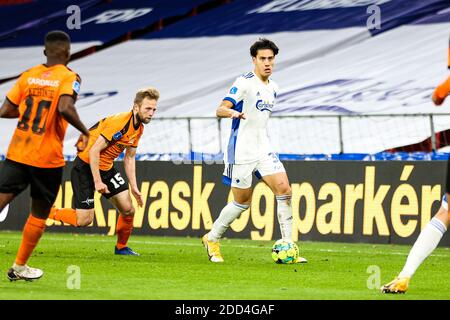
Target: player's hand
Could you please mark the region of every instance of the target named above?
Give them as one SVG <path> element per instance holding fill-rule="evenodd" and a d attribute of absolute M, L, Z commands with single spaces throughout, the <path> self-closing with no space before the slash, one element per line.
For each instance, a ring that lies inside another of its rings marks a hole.
<path fill-rule="evenodd" d="M 100 181 L 101 182 L 95 182 L 95 190 L 100 193 L 103 194 L 108 194 L 111 192 L 108 189 L 107 185 Z"/>
<path fill-rule="evenodd" d="M 84 134 L 80 134 L 80 135 L 77 142 L 75 146 L 76 146 L 78 152 L 80 152 L 84 150 L 87 147 L 89 139 L 89 136 L 88 136 Z"/>
<path fill-rule="evenodd" d="M 244 119 L 245 121 L 246 117 L 245 114 L 234 110 L 232 110 L 232 113 L 230 117 L 232 119 Z"/>
<path fill-rule="evenodd" d="M 143 202 L 142 195 L 138 188 L 131 188 L 131 191 L 133 195 L 136 200 L 139 207 L 141 207 L 143 206 Z"/>
<path fill-rule="evenodd" d="M 435 105 L 438 106 L 442 105 L 443 101 L 444 103 L 445 97 L 444 99 L 437 97 L 434 93 L 432 96 L 432 100 Z"/>

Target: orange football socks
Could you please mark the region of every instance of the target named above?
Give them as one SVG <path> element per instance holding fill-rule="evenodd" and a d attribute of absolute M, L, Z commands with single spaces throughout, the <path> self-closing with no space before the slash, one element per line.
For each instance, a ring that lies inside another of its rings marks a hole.
<path fill-rule="evenodd" d="M 132 231 L 133 227 L 133 223 L 134 215 L 127 215 L 119 214 L 116 230 L 118 239 L 116 247 L 120 250 L 121 249 L 127 246 L 127 243 Z"/>
<path fill-rule="evenodd" d="M 25 265 L 27 262 L 33 251 L 40 239 L 45 229 L 46 224 L 46 219 L 40 219 L 35 217 L 30 214 L 25 225 L 23 230 L 22 241 L 20 245 L 19 250 L 16 257 L 15 263 L 18 265 Z"/>
<path fill-rule="evenodd" d="M 54 220 L 63 222 L 71 225 L 76 227 L 77 225 L 77 216 L 76 211 L 75 209 L 67 208 L 62 209 L 52 208 L 49 217 L 50 218 Z"/>

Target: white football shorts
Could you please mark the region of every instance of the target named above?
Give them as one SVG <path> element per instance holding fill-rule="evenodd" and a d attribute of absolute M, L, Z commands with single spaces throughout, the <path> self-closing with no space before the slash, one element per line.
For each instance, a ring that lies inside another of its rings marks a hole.
<path fill-rule="evenodd" d="M 252 182 L 253 174 L 259 179 L 266 176 L 278 173 L 285 172 L 284 166 L 275 153 L 269 153 L 264 157 L 257 161 L 246 164 L 225 164 L 225 168 L 222 181 L 226 185 L 242 189 L 247 189 L 252 187 Z"/>

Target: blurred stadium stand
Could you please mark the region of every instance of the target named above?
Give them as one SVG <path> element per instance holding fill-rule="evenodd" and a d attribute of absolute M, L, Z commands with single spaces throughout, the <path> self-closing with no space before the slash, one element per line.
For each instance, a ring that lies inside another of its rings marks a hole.
<path fill-rule="evenodd" d="M 450 122 L 446 107 L 437 108 L 432 105 L 430 97 L 435 86 L 447 76 L 446 70 L 450 21 L 449 0 L 307 1 L 261 0 L 231 1 L 172 0 L 164 1 L 79 1 L 83 23 L 80 30 L 67 30 L 65 9 L 71 2 L 60 0 L 44 6 L 42 1 L 27 1 L 21 4 L 0 6 L 0 69 L 0 95 L 4 96 L 13 83 L 11 79 L 26 68 L 43 61 L 41 44 L 44 33 L 55 28 L 67 31 L 73 39 L 74 60 L 70 65 L 83 79 L 81 96 L 77 104 L 81 117 L 88 125 L 109 114 L 129 110 L 136 89 L 150 85 L 157 87 L 162 95 L 157 116 L 145 132 L 138 151 L 143 158 L 169 159 L 168 154 L 192 155 L 204 153 L 219 157 L 228 136 L 229 121 L 212 119 L 217 106 L 236 77 L 252 68 L 248 47 L 260 37 L 265 36 L 275 41 L 281 47 L 273 77 L 281 89 L 269 128 L 269 134 L 277 152 L 295 158 L 340 158 L 335 155 L 379 154 L 385 151 L 401 154 L 420 151 L 427 160 L 430 153 L 448 145 Z M 135 10 L 151 8 L 147 13 L 127 21 L 105 19 L 105 23 L 96 23 L 111 10 Z M 371 14 L 367 8 L 373 4 L 379 5 L 381 15 L 380 28 L 367 28 L 367 22 Z M 77 131 L 69 129 L 64 153 L 73 157 Z M 2 135 L 0 139 L 0 153 L 5 153 L 11 135 Z M 12 134 L 15 124 L 9 120 L 0 120 L 0 126 Z"/>

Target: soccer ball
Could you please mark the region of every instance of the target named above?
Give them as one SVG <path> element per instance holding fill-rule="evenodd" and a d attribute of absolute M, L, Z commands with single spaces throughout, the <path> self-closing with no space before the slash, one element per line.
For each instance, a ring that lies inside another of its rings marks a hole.
<path fill-rule="evenodd" d="M 275 242 L 272 248 L 272 257 L 275 262 L 279 264 L 288 264 L 295 263 L 299 256 L 299 249 L 297 245 L 293 242 L 280 239 Z"/>

